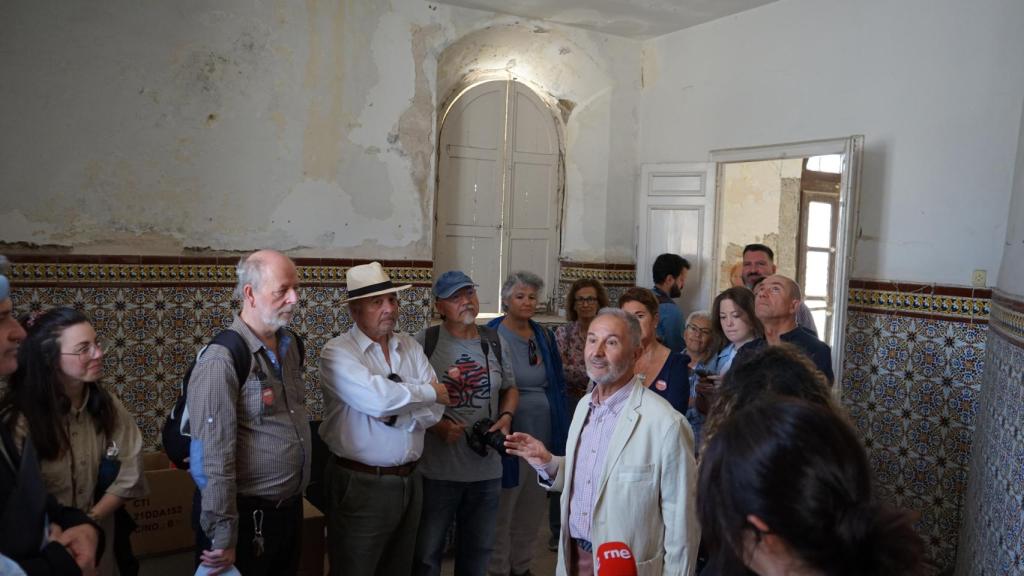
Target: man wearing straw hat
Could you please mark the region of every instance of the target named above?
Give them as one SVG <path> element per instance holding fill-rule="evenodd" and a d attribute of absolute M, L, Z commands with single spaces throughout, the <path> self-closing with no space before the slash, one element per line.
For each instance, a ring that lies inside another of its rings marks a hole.
<path fill-rule="evenodd" d="M 324 417 L 319 432 L 332 454 L 325 468 L 324 499 L 327 504 L 328 548 L 331 573 L 349 576 L 410 574 L 422 502 L 421 478 L 415 467 L 423 451 L 424 431 L 439 422 L 449 401 L 446 387 L 439 383 L 420 345 L 409 335 L 395 332 L 399 311 L 398 293 L 411 285 L 395 286 L 378 262 L 351 267 L 345 274 L 348 292 L 346 301 L 354 324 L 349 331 L 329 341 L 322 350 L 320 365 L 324 402 Z"/>

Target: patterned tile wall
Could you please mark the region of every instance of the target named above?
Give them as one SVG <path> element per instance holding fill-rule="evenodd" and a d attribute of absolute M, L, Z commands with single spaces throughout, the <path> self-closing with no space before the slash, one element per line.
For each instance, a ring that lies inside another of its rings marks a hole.
<path fill-rule="evenodd" d="M 567 295 L 572 283 L 581 278 L 593 278 L 599 280 L 605 287 L 608 293 L 610 302 L 614 303 L 624 290 L 635 285 L 635 267 L 630 264 L 583 263 L 585 262 L 561 261 L 560 275 L 553 302 L 554 309 L 553 313 L 564 315 L 564 307 Z"/>
<path fill-rule="evenodd" d="M 19 316 L 67 304 L 85 312 L 93 321 L 99 333 L 109 338 L 113 345 L 107 356 L 104 384 L 117 394 L 135 416 L 149 450 L 159 449 L 159 431 L 166 413 L 178 394 L 181 375 L 197 350 L 218 330 L 229 325 L 240 304 L 232 297 L 235 257 L 219 263 L 182 259 L 177 263 L 142 263 L 112 264 L 108 262 L 32 262 L 12 257 L 12 297 Z M 346 293 L 343 280 L 346 268 L 357 262 L 299 259 L 300 299 L 291 327 L 305 339 L 308 360 L 305 365 L 306 403 L 313 417 L 321 418 L 323 409 L 316 358 L 326 341 L 352 327 L 347 308 L 339 304 Z M 413 283 L 413 288 L 400 293 L 403 308 L 398 322 L 401 330 L 415 332 L 426 323 L 430 309 L 430 262 L 384 262 L 394 281 Z"/>
<path fill-rule="evenodd" d="M 957 575 L 981 575 L 1024 574 L 1024 301 L 998 292 L 993 297 L 984 381 L 986 385 L 982 391 L 965 510 L 965 517 L 957 559 Z"/>
<path fill-rule="evenodd" d="M 159 431 L 166 413 L 178 394 L 181 375 L 197 350 L 219 329 L 229 326 L 239 305 L 232 295 L 236 257 L 189 257 L 86 256 L 65 257 L 33 256 L 12 256 L 12 293 L 16 314 L 21 316 L 68 304 L 87 313 L 99 331 L 114 343 L 107 356 L 104 384 L 120 397 L 134 415 L 150 450 L 159 450 Z M 314 418 L 321 418 L 323 406 L 316 359 L 327 340 L 349 329 L 353 325 L 346 306 L 339 306 L 346 293 L 344 280 L 347 267 L 362 262 L 351 260 L 296 259 L 301 280 L 300 299 L 291 327 L 304 338 L 307 350 L 305 380 L 307 405 Z M 417 261 L 383 262 L 394 282 L 412 283 L 414 287 L 399 294 L 403 303 L 398 329 L 414 334 L 428 322 L 432 311 L 430 289 L 432 274 L 431 262 Z M 558 286 L 562 293 L 580 274 L 596 277 L 607 283 L 614 297 L 633 281 L 631 266 L 564 263 Z"/>
<path fill-rule="evenodd" d="M 921 516 L 916 525 L 926 544 L 930 561 L 939 569 L 950 568 L 954 562 L 970 463 L 972 440 L 984 371 L 990 292 L 986 290 L 856 281 L 851 281 L 842 390 L 842 400 L 865 442 L 882 497 L 897 507 L 912 510 Z"/>

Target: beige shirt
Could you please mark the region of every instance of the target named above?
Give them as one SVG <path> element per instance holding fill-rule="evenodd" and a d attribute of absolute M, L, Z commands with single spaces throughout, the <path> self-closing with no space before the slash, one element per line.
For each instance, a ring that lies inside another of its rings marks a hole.
<path fill-rule="evenodd" d="M 111 395 L 117 423 L 114 433 L 109 437 L 98 430 L 92 418 L 84 408 L 89 396 L 87 391 L 81 408 L 73 409 L 63 418 L 70 442 L 70 448 L 54 460 L 42 460 L 40 464 L 43 480 L 47 489 L 61 504 L 76 507 L 88 513 L 95 502 L 93 495 L 95 490 L 100 463 L 112 442 L 117 444 L 120 469 L 117 477 L 106 492 L 127 499 L 145 496 L 149 491 L 144 479 L 141 454 L 143 443 L 141 434 L 132 416 L 115 395 Z M 27 423 L 22 415 L 15 432 L 20 445 L 28 432 Z"/>
<path fill-rule="evenodd" d="M 107 448 L 116 443 L 120 465 L 117 477 L 105 492 L 126 499 L 144 497 L 149 491 L 143 473 L 142 454 L 142 437 L 133 417 L 114 394 L 110 394 L 116 417 L 116 428 L 109 437 L 97 429 L 92 418 L 84 408 L 89 399 L 88 388 L 81 408 L 73 409 L 63 418 L 71 447 L 54 460 L 40 460 L 42 478 L 47 490 L 63 505 L 75 507 L 88 513 L 98 499 L 93 499 L 101 460 L 107 453 Z M 114 576 L 118 573 L 113 551 L 113 515 L 98 521 L 106 535 L 104 552 L 99 565 L 99 575 Z M 29 432 L 26 417 L 20 416 L 15 431 L 16 442 L 21 446 Z"/>

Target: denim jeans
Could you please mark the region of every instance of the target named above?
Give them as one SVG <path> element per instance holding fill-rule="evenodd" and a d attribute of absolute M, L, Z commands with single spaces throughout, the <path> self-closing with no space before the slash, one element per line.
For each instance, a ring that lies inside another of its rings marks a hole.
<path fill-rule="evenodd" d="M 454 519 L 456 524 L 456 549 L 454 575 L 459 576 L 483 576 L 486 572 L 491 553 L 493 549 L 502 479 L 468 482 L 446 481 L 423 478 L 423 505 L 416 545 L 413 574 L 417 576 L 436 576 L 440 574 L 442 557 L 446 534 Z"/>

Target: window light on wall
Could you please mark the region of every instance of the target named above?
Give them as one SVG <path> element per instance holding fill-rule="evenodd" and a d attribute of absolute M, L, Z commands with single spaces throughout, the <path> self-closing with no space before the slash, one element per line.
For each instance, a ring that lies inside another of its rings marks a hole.
<path fill-rule="evenodd" d="M 842 155 L 837 154 L 832 155 L 814 156 L 808 158 L 806 169 L 812 171 L 840 174 L 842 171 Z"/>

